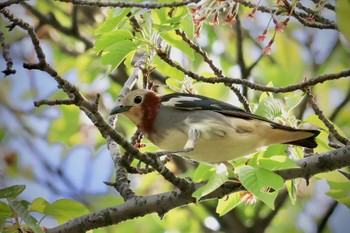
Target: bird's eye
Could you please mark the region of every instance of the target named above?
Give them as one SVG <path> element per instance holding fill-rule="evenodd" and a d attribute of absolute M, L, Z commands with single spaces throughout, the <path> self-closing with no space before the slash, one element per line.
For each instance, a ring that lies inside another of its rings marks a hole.
<path fill-rule="evenodd" d="M 134 99 L 134 103 L 136 104 L 140 104 L 142 101 L 142 97 L 140 96 L 136 96 Z"/>

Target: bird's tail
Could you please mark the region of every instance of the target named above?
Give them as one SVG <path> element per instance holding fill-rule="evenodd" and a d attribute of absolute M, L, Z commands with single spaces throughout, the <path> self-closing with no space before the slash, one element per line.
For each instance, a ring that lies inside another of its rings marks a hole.
<path fill-rule="evenodd" d="M 316 130 L 298 130 L 300 133 L 300 131 L 306 134 L 311 134 L 311 136 L 307 136 L 306 138 L 296 140 L 283 143 L 284 144 L 288 144 L 300 146 L 309 148 L 313 148 L 317 147 L 317 144 L 315 140 L 316 136 L 319 135 L 320 131 Z"/>
<path fill-rule="evenodd" d="M 315 140 L 316 136 L 319 135 L 320 131 L 316 130 L 297 129 L 290 127 L 282 125 L 276 124 L 272 125 L 272 126 L 275 133 L 271 142 L 274 143 L 288 144 L 300 146 L 309 148 L 313 148 L 317 147 L 317 144 Z"/>

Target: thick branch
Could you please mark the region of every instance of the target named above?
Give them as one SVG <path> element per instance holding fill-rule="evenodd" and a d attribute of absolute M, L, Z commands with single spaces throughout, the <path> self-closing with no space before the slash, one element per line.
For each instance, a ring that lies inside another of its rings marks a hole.
<path fill-rule="evenodd" d="M 178 7 L 188 5 L 192 3 L 197 3 L 201 0 L 191 0 L 179 2 L 167 3 L 158 4 L 152 3 L 138 3 L 122 2 L 102 1 L 97 1 L 77 0 L 55 0 L 58 1 L 63 2 L 72 3 L 76 5 L 92 6 L 103 7 L 113 7 L 128 8 L 133 7 L 137 8 L 154 9 L 158 9 L 168 7 Z"/>
<path fill-rule="evenodd" d="M 170 192 L 143 197 L 138 197 L 130 199 L 121 205 L 108 208 L 86 215 L 79 217 L 54 228 L 50 229 L 45 232 L 50 233 L 64 232 L 68 233 L 73 232 L 77 233 L 100 227 L 116 224 L 131 219 L 144 216 L 151 213 L 163 214 L 175 208 L 190 204 L 196 202 L 189 192 L 185 193 L 178 189 Z M 321 154 L 313 154 L 315 155 L 296 161 L 300 168 L 287 169 L 276 172 L 286 180 L 298 178 L 304 178 L 308 179 L 314 174 L 331 171 L 350 165 L 350 146 L 341 148 Z M 230 182 L 225 184 L 207 196 L 206 196 L 199 201 L 201 201 L 220 198 L 230 193 L 242 190 L 239 184 Z M 195 189 L 197 189 L 203 185 L 201 184 L 196 184 Z"/>

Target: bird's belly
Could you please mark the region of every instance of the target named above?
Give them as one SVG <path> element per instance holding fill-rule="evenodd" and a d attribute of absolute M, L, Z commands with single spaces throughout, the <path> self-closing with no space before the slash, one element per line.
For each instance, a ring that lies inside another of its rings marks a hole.
<path fill-rule="evenodd" d="M 184 153 L 179 153 L 178 155 L 201 162 L 212 163 L 218 163 L 233 160 L 246 155 L 256 152 L 259 147 L 264 146 L 259 139 L 258 135 L 250 134 L 240 134 L 232 133 L 223 137 L 218 136 L 216 137 L 203 138 L 199 138 L 195 145 L 194 150 L 190 152 Z M 177 130 L 170 133 L 165 137 L 161 141 L 157 146 L 163 150 L 174 151 L 183 149 L 186 143 L 187 135 L 180 131 Z"/>

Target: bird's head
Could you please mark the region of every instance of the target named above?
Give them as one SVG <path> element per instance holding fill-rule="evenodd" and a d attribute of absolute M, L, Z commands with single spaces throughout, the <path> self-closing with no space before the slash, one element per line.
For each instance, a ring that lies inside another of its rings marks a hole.
<path fill-rule="evenodd" d="M 135 125 L 139 126 L 143 126 L 146 124 L 153 124 L 154 121 L 159 108 L 160 102 L 160 96 L 156 93 L 152 91 L 148 90 L 141 89 L 139 90 L 132 91 L 122 98 L 119 105 L 114 108 L 110 113 L 110 115 L 121 113 L 131 120 Z"/>

